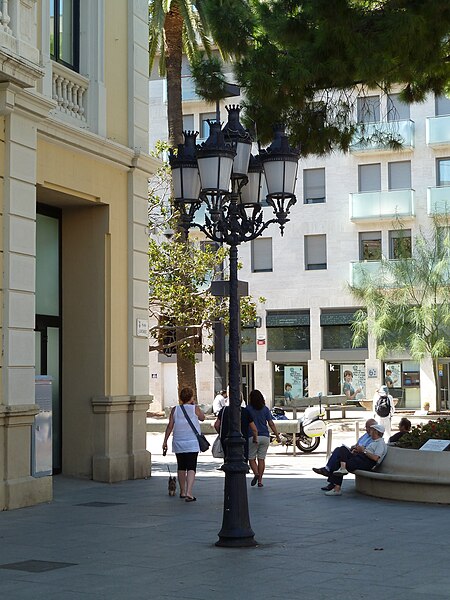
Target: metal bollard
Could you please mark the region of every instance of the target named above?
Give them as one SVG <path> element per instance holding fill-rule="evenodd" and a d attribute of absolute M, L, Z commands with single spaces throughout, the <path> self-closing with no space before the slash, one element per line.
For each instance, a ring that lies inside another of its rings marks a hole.
<path fill-rule="evenodd" d="M 328 428 L 327 433 L 327 456 L 326 454 L 327 459 L 327 461 L 332 452 L 332 428 Z"/>

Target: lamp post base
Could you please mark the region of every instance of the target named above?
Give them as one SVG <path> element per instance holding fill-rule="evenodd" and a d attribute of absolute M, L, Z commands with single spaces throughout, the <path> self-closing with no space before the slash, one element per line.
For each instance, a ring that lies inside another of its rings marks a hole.
<path fill-rule="evenodd" d="M 219 538 L 215 545 L 219 547 L 254 547 L 258 545 L 254 538 L 254 533 L 250 524 L 247 493 L 247 484 L 246 475 L 248 472 L 248 465 L 243 459 L 234 459 L 233 454 L 234 447 L 230 454 L 230 460 L 227 460 L 222 469 L 225 473 L 224 503 L 222 527 L 218 534 Z M 240 440 L 231 440 L 228 438 L 229 443 L 228 448 L 236 444 L 242 448 L 242 444 Z"/>

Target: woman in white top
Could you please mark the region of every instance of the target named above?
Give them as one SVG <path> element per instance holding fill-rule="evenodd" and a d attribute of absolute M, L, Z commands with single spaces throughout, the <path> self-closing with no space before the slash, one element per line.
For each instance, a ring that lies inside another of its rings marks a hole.
<path fill-rule="evenodd" d="M 196 500 L 192 493 L 195 478 L 199 448 L 197 438 L 185 416 L 181 404 L 195 427 L 200 434 L 200 426 L 199 421 L 203 421 L 205 417 L 204 413 L 194 401 L 193 392 L 192 388 L 186 387 L 181 390 L 180 395 L 180 405 L 173 408 L 171 412 L 168 425 L 166 429 L 163 445 L 163 453 L 167 453 L 167 442 L 169 437 L 173 431 L 172 450 L 176 455 L 178 472 L 178 479 L 180 487 L 180 498 L 184 498 L 186 502 L 192 502 Z"/>

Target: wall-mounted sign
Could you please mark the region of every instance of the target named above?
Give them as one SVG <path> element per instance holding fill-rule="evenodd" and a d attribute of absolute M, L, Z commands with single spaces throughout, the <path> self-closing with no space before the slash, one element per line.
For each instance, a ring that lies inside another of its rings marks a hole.
<path fill-rule="evenodd" d="M 257 339 L 257 345 L 265 345 L 265 339 Z"/>
<path fill-rule="evenodd" d="M 158 374 L 156 373 L 151 373 L 151 377 L 152 379 L 156 379 L 158 378 Z"/>
<path fill-rule="evenodd" d="M 369 368 L 367 372 L 368 374 L 368 378 L 377 378 L 378 376 L 378 369 L 376 368 Z"/>
<path fill-rule="evenodd" d="M 148 320 L 144 319 L 136 319 L 136 336 L 141 337 L 146 337 L 148 338 L 149 331 L 149 327 Z"/>

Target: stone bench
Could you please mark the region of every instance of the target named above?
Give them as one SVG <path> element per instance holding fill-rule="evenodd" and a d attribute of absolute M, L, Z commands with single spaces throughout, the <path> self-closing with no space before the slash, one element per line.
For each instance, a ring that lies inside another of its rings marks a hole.
<path fill-rule="evenodd" d="M 387 455 L 378 469 L 374 471 L 367 471 L 355 470 L 355 477 L 356 491 L 368 495 L 382 498 L 409 501 L 450 504 L 450 452 L 444 452 L 414 450 L 389 447 Z"/>

